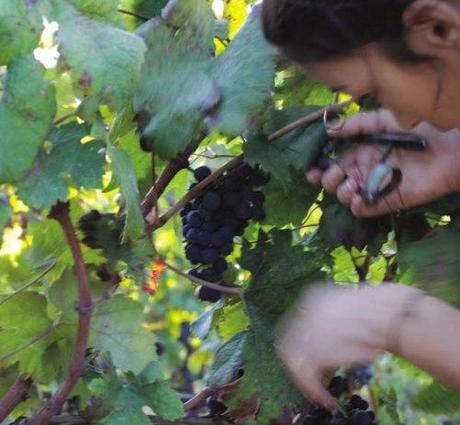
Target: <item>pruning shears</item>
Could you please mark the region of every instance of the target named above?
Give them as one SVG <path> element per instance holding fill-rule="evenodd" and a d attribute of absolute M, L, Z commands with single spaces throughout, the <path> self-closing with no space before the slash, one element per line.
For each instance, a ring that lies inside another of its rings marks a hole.
<path fill-rule="evenodd" d="M 361 190 L 361 195 L 367 205 L 375 205 L 382 198 L 398 188 L 402 180 L 402 171 L 398 168 L 391 165 L 387 160 L 392 151 L 396 148 L 417 151 L 422 151 L 426 149 L 428 145 L 427 140 L 420 136 L 408 133 L 398 132 L 382 132 L 369 135 L 363 135 L 343 140 L 329 140 L 322 150 L 316 165 L 325 172 L 336 161 L 329 156 L 334 152 L 338 143 L 349 142 L 363 144 L 379 145 L 385 148 L 379 161 L 372 171 L 365 185 Z M 381 186 L 387 181 L 384 187 Z"/>

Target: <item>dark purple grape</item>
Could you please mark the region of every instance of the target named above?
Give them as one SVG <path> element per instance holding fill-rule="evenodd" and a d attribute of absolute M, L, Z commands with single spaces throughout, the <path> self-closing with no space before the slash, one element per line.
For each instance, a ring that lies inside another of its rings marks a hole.
<path fill-rule="evenodd" d="M 371 425 L 373 421 L 371 415 L 367 412 L 363 410 L 354 410 L 351 415 L 349 419 L 349 424 L 352 425 Z"/>
<path fill-rule="evenodd" d="M 230 255 L 233 251 L 233 244 L 230 242 L 225 244 L 218 249 L 219 254 L 226 256 Z"/>
<path fill-rule="evenodd" d="M 228 266 L 227 262 L 224 259 L 220 258 L 215 262 L 214 262 L 212 267 L 215 272 L 221 274 L 225 272 L 227 270 Z"/>
<path fill-rule="evenodd" d="M 202 223 L 202 219 L 198 211 L 191 211 L 191 212 L 187 214 L 186 219 L 187 219 L 187 223 L 194 227 L 200 227 Z"/>
<path fill-rule="evenodd" d="M 213 248 L 207 248 L 202 251 L 201 258 L 203 264 L 211 264 L 215 262 L 219 257 L 218 251 Z"/>
<path fill-rule="evenodd" d="M 185 207 L 180 211 L 180 215 L 181 217 L 185 217 L 192 209 L 192 205 L 191 203 L 187 203 Z"/>
<path fill-rule="evenodd" d="M 220 247 L 224 245 L 229 240 L 225 237 L 227 236 L 220 230 L 213 232 L 211 238 L 211 242 L 212 246 L 216 247 Z"/>
<path fill-rule="evenodd" d="M 201 276 L 201 272 L 196 268 L 191 270 L 188 273 L 188 275 L 195 278 L 199 278 L 200 280 Z"/>
<path fill-rule="evenodd" d="M 165 350 L 165 346 L 162 342 L 158 341 L 154 343 L 155 347 L 155 350 L 157 355 L 160 356 L 164 354 Z"/>
<path fill-rule="evenodd" d="M 243 202 L 238 205 L 235 209 L 235 214 L 238 219 L 243 220 L 248 220 L 252 218 L 252 210 L 249 204 L 245 202 Z"/>
<path fill-rule="evenodd" d="M 194 170 L 194 178 L 199 182 L 200 182 L 206 178 L 211 174 L 211 170 L 207 167 L 205 165 Z"/>
<path fill-rule="evenodd" d="M 328 390 L 330 394 L 334 397 L 338 398 L 339 397 L 344 393 L 348 391 L 348 383 L 346 379 L 340 376 L 335 376 L 331 381 L 328 387 Z"/>
<path fill-rule="evenodd" d="M 198 242 L 200 245 L 207 246 L 211 246 L 212 234 L 210 231 L 205 231 L 203 230 L 199 232 L 198 237 Z"/>
<path fill-rule="evenodd" d="M 224 194 L 223 199 L 223 203 L 228 207 L 233 207 L 231 208 L 238 206 L 241 200 L 241 198 L 240 194 L 236 191 L 229 191 Z"/>
<path fill-rule="evenodd" d="M 238 191 L 241 187 L 242 183 L 241 179 L 238 178 L 234 176 L 230 176 L 225 179 L 222 183 L 222 187 L 226 190 L 231 191 Z"/>
<path fill-rule="evenodd" d="M 263 192 L 257 191 L 252 191 L 248 197 L 246 197 L 247 200 L 258 206 L 262 206 L 265 200 L 265 196 Z"/>
<path fill-rule="evenodd" d="M 201 247 L 198 245 L 192 244 L 188 244 L 185 251 L 186 255 L 186 258 L 193 263 L 199 263 L 202 259 L 202 255 L 203 251 Z"/>
<path fill-rule="evenodd" d="M 200 235 L 201 231 L 199 229 L 195 228 L 191 228 L 186 234 L 186 236 L 185 236 L 188 242 L 195 244 L 200 244 Z"/>
<path fill-rule="evenodd" d="M 223 413 L 227 410 L 227 407 L 223 403 L 219 401 L 214 397 L 211 396 L 206 399 L 206 405 L 208 408 L 211 416 L 215 416 L 219 415 Z"/>
<path fill-rule="evenodd" d="M 216 222 L 211 220 L 212 221 L 207 221 L 203 223 L 202 228 L 202 230 L 207 231 L 214 232 L 218 230 L 220 226 L 219 223 Z"/>
<path fill-rule="evenodd" d="M 192 226 L 191 226 L 187 224 L 185 224 L 182 229 L 182 233 L 185 238 L 187 233 L 187 232 L 192 229 Z"/>
<path fill-rule="evenodd" d="M 225 218 L 222 222 L 223 226 L 228 228 L 232 230 L 233 232 L 241 226 L 241 221 L 235 218 Z"/>
<path fill-rule="evenodd" d="M 222 296 L 220 291 L 215 290 L 215 289 L 204 286 L 198 286 L 195 292 L 195 296 L 202 301 L 213 302 L 213 303 L 219 301 L 221 297 Z"/>
<path fill-rule="evenodd" d="M 210 191 L 206 193 L 203 195 L 202 207 L 207 210 L 214 211 L 220 208 L 222 201 L 221 197 L 219 193 L 215 191 Z"/>
<path fill-rule="evenodd" d="M 357 381 L 362 385 L 367 385 L 371 381 L 373 374 L 372 367 L 368 365 L 369 366 L 364 366 L 356 368 L 350 371 L 350 373 L 351 377 Z"/>
<path fill-rule="evenodd" d="M 347 410 L 350 411 L 357 409 L 362 410 L 367 410 L 369 407 L 369 403 L 358 395 L 357 396 L 356 394 L 351 396 L 349 401 L 346 406 Z"/>
<path fill-rule="evenodd" d="M 203 280 L 213 283 L 221 282 L 222 278 L 222 273 L 218 273 L 217 271 L 212 268 L 209 268 L 202 270 L 201 275 Z"/>
<path fill-rule="evenodd" d="M 254 219 L 255 220 L 259 222 L 265 220 L 266 216 L 265 212 L 263 208 L 258 206 L 254 206 L 252 210 L 252 215 Z"/>
<path fill-rule="evenodd" d="M 256 169 L 250 177 L 250 182 L 253 186 L 258 187 L 266 185 L 270 180 L 270 179 L 269 175 L 264 173 L 261 169 Z"/>

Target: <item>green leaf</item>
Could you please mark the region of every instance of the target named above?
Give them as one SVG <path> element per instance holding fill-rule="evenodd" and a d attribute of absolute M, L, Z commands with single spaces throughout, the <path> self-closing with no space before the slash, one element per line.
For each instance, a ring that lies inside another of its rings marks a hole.
<path fill-rule="evenodd" d="M 292 177 L 292 170 L 302 172 L 310 168 L 318 158 L 322 148 L 327 143 L 328 137 L 322 122 L 313 123 L 306 128 L 296 130 L 285 136 L 272 142 L 268 141 L 268 135 L 316 109 L 311 107 L 291 108 L 284 110 L 272 110 L 266 114 L 265 122 L 269 123 L 265 127 L 263 133 L 253 134 L 248 137 L 248 141 L 245 145 L 245 158 L 252 164 L 259 164 L 274 177 L 281 186 L 288 190 Z"/>
<path fill-rule="evenodd" d="M 203 51 L 201 47 L 191 35 L 167 27 L 163 22 L 156 20 L 147 22 L 141 31 L 148 47 L 138 92 L 135 98 L 134 107 L 135 112 L 145 116 L 145 124 L 141 129 L 145 137 L 154 148 L 155 152 L 163 159 L 173 158 L 185 145 L 199 136 L 206 111 L 213 107 L 219 101 L 220 95 L 213 81 L 204 72 L 211 62 L 212 58 L 208 51 Z"/>
<path fill-rule="evenodd" d="M 162 381 L 146 386 L 142 393 L 147 401 L 149 406 L 154 410 L 156 414 L 165 419 L 171 421 L 176 420 L 184 416 L 184 412 L 183 405 L 177 392 L 173 390 L 168 382 Z"/>
<path fill-rule="evenodd" d="M 129 156 L 126 152 L 112 146 L 108 146 L 108 154 L 111 159 L 114 178 L 116 182 L 120 187 L 121 192 L 126 204 L 126 221 L 123 236 L 123 240 L 130 238 L 135 240 L 141 237 L 145 231 L 145 224 L 142 213 L 140 209 L 140 196 L 135 172 Z"/>
<path fill-rule="evenodd" d="M 148 364 L 140 374 L 138 378 L 142 385 L 147 385 L 155 383 L 163 378 L 163 373 L 160 365 L 157 361 L 153 361 Z"/>
<path fill-rule="evenodd" d="M 47 314 L 47 302 L 45 297 L 35 292 L 23 292 L 0 305 L 0 358 L 6 356 L 2 363 L 7 366 L 19 361 L 21 372 L 34 374 L 41 381 L 43 377 L 40 371 L 43 367 L 42 358 L 45 349 L 52 341 L 52 337 L 48 338 L 51 328 L 52 323 Z"/>
<path fill-rule="evenodd" d="M 254 117 L 263 109 L 268 98 L 273 84 L 274 72 L 274 50 L 267 42 L 262 32 L 260 18 L 260 7 L 256 6 L 240 31 L 223 54 L 217 57 L 211 69 L 211 75 L 216 82 L 222 94 L 222 101 L 215 113 L 208 121 L 208 125 L 231 138 L 241 134 L 245 131 Z"/>
<path fill-rule="evenodd" d="M 266 217 L 263 223 L 269 225 L 273 225 L 278 227 L 282 227 L 289 224 L 300 225 L 305 218 L 309 209 L 319 195 L 320 188 L 309 185 L 306 180 L 304 173 L 298 172 L 291 172 L 292 181 L 287 189 L 276 180 L 272 179 L 264 189 L 266 197 L 264 208 L 266 212 Z"/>
<path fill-rule="evenodd" d="M 243 365 L 243 351 L 247 342 L 248 332 L 241 332 L 233 337 L 233 338 L 221 346 L 216 353 L 209 371 L 208 385 L 215 388 L 219 388 L 235 379 L 238 369 Z"/>
<path fill-rule="evenodd" d="M 141 38 L 134 34 L 89 19 L 84 16 L 68 3 L 63 1 L 54 1 L 54 12 L 59 25 L 57 39 L 63 64 L 70 72 L 79 89 L 84 97 L 95 97 L 98 103 L 108 104 L 117 109 L 123 108 L 129 98 L 133 95 L 138 83 L 145 50 L 145 46 Z M 90 2 L 78 1 L 79 6 L 94 9 Z"/>
<path fill-rule="evenodd" d="M 2 131 L 2 141 L 0 145 L 0 184 L 16 181 L 22 177 L 32 165 L 41 145 L 49 130 L 56 110 L 53 87 L 43 79 L 43 70 L 40 64 L 30 56 L 15 59 L 9 65 L 5 83 L 5 88 L 0 105 L 0 127 Z"/>
<path fill-rule="evenodd" d="M 269 314 L 282 314 L 296 298 L 299 291 L 307 284 L 324 277 L 312 254 L 305 251 L 302 246 L 292 246 L 292 233 L 288 231 L 274 231 L 267 235 L 261 232 L 256 247 L 251 250 L 246 242 L 240 262 L 241 266 L 252 273 L 250 284 L 244 296 L 247 307 L 255 307 Z M 289 251 L 289 255 L 284 254 Z"/>
<path fill-rule="evenodd" d="M 434 382 L 419 391 L 412 401 L 412 408 L 425 412 L 435 414 L 452 415 L 460 413 L 460 392 L 456 390 L 450 389 L 437 382 Z"/>
<path fill-rule="evenodd" d="M 49 136 L 49 140 L 52 145 L 50 153 L 43 151 L 37 159 L 34 167 L 18 185 L 18 191 L 21 198 L 29 205 L 39 209 L 52 207 L 58 200 L 65 202 L 68 197 L 68 182 L 69 178 L 78 188 L 96 188 L 101 187 L 102 183 L 103 168 L 105 161 L 103 148 L 106 146 L 100 141 L 93 141 L 82 144 L 81 139 L 89 134 L 90 128 L 85 125 L 80 125 L 74 122 L 52 130 Z"/>
<path fill-rule="evenodd" d="M 38 43 L 43 29 L 43 17 L 46 13 L 48 3 L 46 0 L 36 1 L 2 0 L 0 3 L 0 65 L 7 65 L 12 59 L 23 54 L 31 53 Z"/>
<path fill-rule="evenodd" d="M 103 19 L 106 20 L 110 18 L 113 19 L 117 14 L 117 7 L 119 3 L 119 0 L 70 0 L 70 3 L 82 13 L 90 17 Z"/>
<path fill-rule="evenodd" d="M 154 346 L 155 339 L 153 334 L 145 329 L 142 325 L 144 319 L 143 306 L 139 303 L 119 295 L 111 299 L 100 304 L 95 311 L 92 324 L 91 337 L 91 345 L 100 350 L 110 352 L 116 367 L 126 371 L 141 372 L 148 363 L 155 357 Z"/>
<path fill-rule="evenodd" d="M 319 280 L 322 274 L 311 253 L 305 252 L 302 246 L 292 246 L 292 234 L 288 231 L 274 231 L 268 235 L 261 233 L 255 248 L 251 249 L 245 244 L 240 262 L 242 267 L 251 271 L 252 277 L 250 284 L 244 295 L 245 304 L 251 323 L 243 356 L 245 361 L 245 373 L 237 390 L 236 399 L 241 400 L 246 400 L 257 395 L 261 398 L 262 404 L 269 403 L 276 407 L 276 411 L 280 412 L 287 404 L 299 402 L 304 399 L 287 378 L 274 349 L 275 333 L 275 326 L 280 317 L 295 300 L 306 284 Z"/>
<path fill-rule="evenodd" d="M 134 425 L 151 425 L 151 422 L 143 412 L 142 409 L 144 402 L 142 397 L 133 386 L 129 386 L 122 389 L 116 401 L 115 408 L 112 413 L 108 416 L 104 422 L 105 425 L 125 425 L 128 423 Z"/>

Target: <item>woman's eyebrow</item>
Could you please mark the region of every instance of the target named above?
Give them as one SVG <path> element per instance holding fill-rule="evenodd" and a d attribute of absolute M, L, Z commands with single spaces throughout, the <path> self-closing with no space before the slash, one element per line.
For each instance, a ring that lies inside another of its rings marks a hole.
<path fill-rule="evenodd" d="M 341 85 L 335 86 L 330 87 L 330 90 L 334 92 L 339 92 L 346 91 L 347 85 L 343 84 L 345 85 Z"/>

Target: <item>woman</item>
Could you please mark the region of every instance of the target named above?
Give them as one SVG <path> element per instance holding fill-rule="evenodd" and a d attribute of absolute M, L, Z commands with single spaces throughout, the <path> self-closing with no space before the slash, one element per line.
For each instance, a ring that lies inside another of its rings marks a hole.
<path fill-rule="evenodd" d="M 267 39 L 286 56 L 299 64 L 309 76 L 329 86 L 332 90 L 346 92 L 357 98 L 364 95 L 374 95 L 386 109 L 370 113 L 357 115 L 330 135 L 340 137 L 383 131 L 409 130 L 425 136 L 431 146 L 424 152 L 395 151 L 388 160 L 403 170 L 404 177 L 399 192 L 391 194 L 374 206 L 366 206 L 358 190 L 380 157 L 378 149 L 367 146 L 359 146 L 349 150 L 327 172 L 312 168 L 306 175 L 311 184 L 322 184 L 327 191 L 336 195 L 356 216 L 369 217 L 419 205 L 460 189 L 460 2 L 444 0 L 265 0 L 263 7 L 263 24 Z M 309 396 L 327 406 L 333 407 L 333 402 L 321 382 L 323 375 L 339 367 L 367 363 L 384 350 L 400 355 L 453 387 L 460 389 L 460 311 L 416 289 L 400 285 L 383 285 L 362 290 L 329 288 L 307 293 L 282 325 L 277 345 L 280 356 L 299 387 Z"/>

